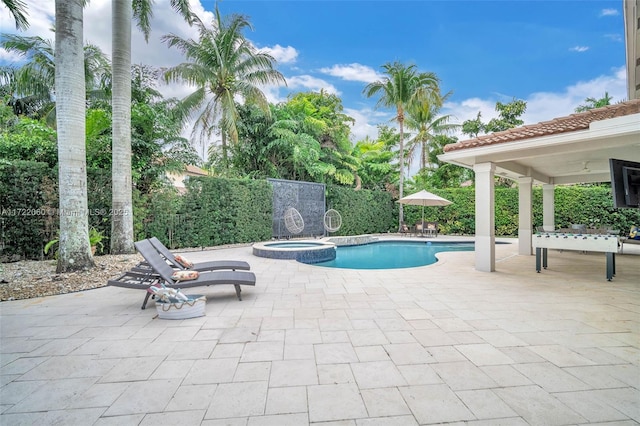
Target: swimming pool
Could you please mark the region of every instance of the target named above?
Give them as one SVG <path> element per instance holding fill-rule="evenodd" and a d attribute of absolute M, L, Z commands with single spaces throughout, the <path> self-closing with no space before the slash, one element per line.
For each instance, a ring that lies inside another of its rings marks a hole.
<path fill-rule="evenodd" d="M 450 251 L 474 251 L 474 242 L 431 242 L 395 241 L 383 241 L 360 245 L 337 247 L 335 260 L 313 263 L 314 266 L 354 269 L 391 269 L 415 267 L 429 265 L 437 262 L 436 253 Z"/>

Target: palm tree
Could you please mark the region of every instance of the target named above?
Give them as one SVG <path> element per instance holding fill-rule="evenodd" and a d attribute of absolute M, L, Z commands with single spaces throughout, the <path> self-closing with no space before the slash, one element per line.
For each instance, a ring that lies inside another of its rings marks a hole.
<path fill-rule="evenodd" d="M 438 113 L 444 102 L 451 94 L 450 92 L 440 98 L 436 96 L 430 96 L 424 99 L 419 99 L 412 108 L 408 109 L 407 128 L 417 131 L 413 139 L 409 141 L 408 156 L 410 164 L 416 150 L 420 151 L 420 169 L 427 168 L 429 153 L 431 149 L 430 143 L 437 134 L 446 134 L 460 127 L 459 125 L 449 123 L 452 117 L 450 115 L 438 116 Z"/>
<path fill-rule="evenodd" d="M 113 116 L 112 135 L 112 207 L 114 213 L 111 218 L 111 253 L 117 254 L 130 253 L 134 251 L 131 161 L 131 26 L 132 12 L 147 41 L 150 31 L 150 19 L 152 15 L 152 0 L 112 0 L 112 111 Z M 190 23 L 192 18 L 188 0 L 171 0 L 171 6 L 176 10 Z"/>
<path fill-rule="evenodd" d="M 217 126 L 221 134 L 223 163 L 228 166 L 227 145 L 227 136 L 235 144 L 238 139 L 237 123 L 239 116 L 236 106 L 237 98 L 241 98 L 246 102 L 258 104 L 265 113 L 269 112 L 268 101 L 258 85 L 286 83 L 282 74 L 274 69 L 275 58 L 266 53 L 257 51 L 243 35 L 242 30 L 252 27 L 247 17 L 235 14 L 223 19 L 216 5 L 213 29 L 209 28 L 197 18 L 196 23 L 199 29 L 199 40 L 185 39 L 173 34 L 164 36 L 163 40 L 171 47 L 176 47 L 184 53 L 188 61 L 167 70 L 165 74 L 165 81 L 184 81 L 198 88 L 182 102 L 194 112 L 204 106 L 195 122 L 193 133 L 198 133 L 203 142 L 213 134 Z"/>
<path fill-rule="evenodd" d="M 2 34 L 1 47 L 10 52 L 15 53 L 27 61 L 22 67 L 16 68 L 9 66 L 0 70 L 0 79 L 11 88 L 11 94 L 15 97 L 12 101 L 15 114 L 24 114 L 37 118 L 45 116 L 49 119 L 54 110 L 55 67 L 54 48 L 53 41 L 38 36 L 28 37 L 12 34 Z M 85 87 L 92 96 L 99 90 L 99 82 L 109 73 L 109 63 L 106 57 L 99 47 L 87 43 L 83 48 Z"/>
<path fill-rule="evenodd" d="M 586 104 L 580 105 L 575 109 L 575 113 L 584 112 L 593 109 L 603 107 L 611 104 L 612 97 L 606 91 L 603 98 L 598 99 L 592 98 L 594 97 L 589 97 L 585 99 Z"/>
<path fill-rule="evenodd" d="M 2 0 L 2 2 L 6 8 L 8 8 L 10 13 L 13 15 L 16 27 L 16 29 L 21 30 L 26 30 L 29 26 L 26 16 L 28 15 L 26 11 L 26 4 L 21 0 Z"/>
<path fill-rule="evenodd" d="M 131 160 L 131 25 L 132 7 L 131 0 L 113 0 L 112 5 L 112 141 L 112 206 L 110 251 L 114 254 L 133 253 L 134 249 Z"/>
<path fill-rule="evenodd" d="M 60 227 L 59 249 L 57 269 L 57 273 L 83 269 L 94 266 L 89 240 L 88 224 L 85 140 L 85 85 L 83 59 L 83 0 L 55 0 L 55 9 L 57 32 L 55 46 L 55 87 L 57 107 L 59 187 Z"/>
<path fill-rule="evenodd" d="M 413 106 L 417 99 L 424 99 L 430 97 L 430 94 L 439 93 L 439 81 L 435 73 L 419 73 L 414 65 L 407 66 L 398 62 L 387 63 L 382 66 L 386 75 L 383 79 L 369 84 L 364 88 L 364 94 L 369 97 L 381 95 L 376 106 L 395 107 L 396 113 L 394 120 L 398 122 L 400 135 L 399 142 L 399 167 L 400 171 L 399 182 L 399 198 L 403 198 L 404 168 L 404 131 L 405 111 Z M 403 222 L 403 205 L 399 203 L 399 229 Z"/>

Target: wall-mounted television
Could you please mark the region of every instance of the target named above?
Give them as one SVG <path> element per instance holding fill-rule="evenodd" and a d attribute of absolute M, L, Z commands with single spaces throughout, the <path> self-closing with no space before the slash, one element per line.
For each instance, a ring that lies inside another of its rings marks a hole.
<path fill-rule="evenodd" d="M 640 163 L 626 160 L 613 159 L 609 159 L 611 178 L 611 184 L 613 196 L 613 206 L 616 208 L 640 208 Z"/>

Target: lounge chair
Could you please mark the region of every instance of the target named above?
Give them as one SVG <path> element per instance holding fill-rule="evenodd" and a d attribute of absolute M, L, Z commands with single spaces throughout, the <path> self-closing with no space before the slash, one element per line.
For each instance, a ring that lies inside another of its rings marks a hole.
<path fill-rule="evenodd" d="M 226 284 L 234 285 L 238 299 L 242 301 L 240 285 L 248 285 L 255 286 L 256 278 L 254 273 L 246 271 L 220 270 L 203 272 L 199 272 L 199 278 L 185 281 L 174 280 L 172 276 L 176 271 L 172 268 L 154 247 L 149 240 L 144 240 L 134 243 L 136 248 L 144 258 L 149 267 L 141 271 L 128 271 L 116 279 L 108 281 L 107 285 L 146 290 L 146 295 L 142 305 L 144 310 L 151 294 L 149 287 L 162 282 L 169 287 L 176 288 L 182 288 Z"/>
<path fill-rule="evenodd" d="M 177 260 L 175 255 L 158 239 L 155 237 L 148 239 L 155 250 L 160 253 L 173 268 L 183 270 L 194 270 L 200 272 L 225 269 L 238 270 L 250 270 L 250 266 L 246 261 L 228 260 L 217 260 L 195 263 L 191 267 L 187 268 Z"/>

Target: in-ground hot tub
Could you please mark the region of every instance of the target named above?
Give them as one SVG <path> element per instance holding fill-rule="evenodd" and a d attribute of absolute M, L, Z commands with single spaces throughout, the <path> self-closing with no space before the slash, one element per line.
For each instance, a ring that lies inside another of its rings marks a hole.
<path fill-rule="evenodd" d="M 286 241 L 255 243 L 253 246 L 253 253 L 255 256 L 275 259 L 294 259 L 303 263 L 312 263 L 323 262 L 335 259 L 336 255 L 336 244 L 329 242 L 308 240 L 302 240 L 298 241 Z"/>

